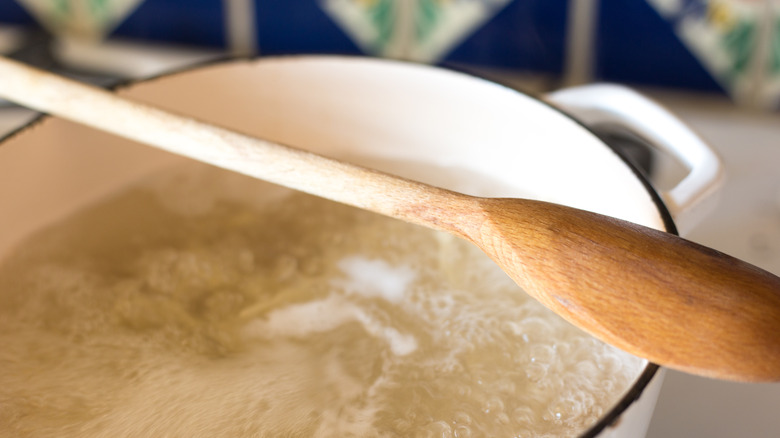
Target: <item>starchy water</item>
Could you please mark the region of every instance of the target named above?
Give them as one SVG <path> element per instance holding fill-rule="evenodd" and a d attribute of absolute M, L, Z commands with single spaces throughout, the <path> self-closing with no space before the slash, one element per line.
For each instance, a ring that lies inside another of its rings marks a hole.
<path fill-rule="evenodd" d="M 575 436 L 601 416 L 632 382 L 644 362 L 583 334 L 532 300 L 476 248 L 453 237 L 199 165 L 148 179 L 33 236 L 2 262 L 0 275 L 0 437 L 349 437 L 454 437 Z"/>

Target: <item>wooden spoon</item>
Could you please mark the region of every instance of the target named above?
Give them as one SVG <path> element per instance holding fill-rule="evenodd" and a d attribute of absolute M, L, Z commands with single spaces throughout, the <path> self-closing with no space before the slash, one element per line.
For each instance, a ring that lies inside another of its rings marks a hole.
<path fill-rule="evenodd" d="M 110 93 L 0 58 L 0 96 L 35 109 L 195 159 L 329 199 L 454 234 L 476 244 L 532 296 L 569 321 L 606 342 L 659 364 L 700 375 L 742 381 L 780 381 L 780 278 L 751 265 L 673 235 L 598 214 L 538 201 L 473 197 L 415 182 L 248 136 L 117 97 Z"/>

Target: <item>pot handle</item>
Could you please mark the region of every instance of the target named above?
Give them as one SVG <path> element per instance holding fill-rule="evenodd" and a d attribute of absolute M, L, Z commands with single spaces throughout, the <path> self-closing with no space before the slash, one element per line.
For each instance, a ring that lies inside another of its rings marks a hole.
<path fill-rule="evenodd" d="M 660 193 L 674 220 L 680 234 L 686 234 L 711 212 L 717 201 L 717 192 L 723 181 L 723 165 L 716 153 L 686 125 L 660 105 L 626 87 L 610 84 L 593 84 L 561 90 L 547 95 L 547 100 L 568 112 L 586 125 L 611 125 L 624 129 L 646 141 L 652 146 L 675 157 L 686 166 L 689 172 L 675 187 Z"/>

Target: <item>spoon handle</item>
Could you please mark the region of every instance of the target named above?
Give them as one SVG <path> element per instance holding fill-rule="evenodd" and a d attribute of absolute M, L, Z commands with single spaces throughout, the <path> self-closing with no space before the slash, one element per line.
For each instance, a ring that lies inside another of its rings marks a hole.
<path fill-rule="evenodd" d="M 608 217 L 553 204 L 517 199 L 475 198 L 338 161 L 252 137 L 124 99 L 106 91 L 61 78 L 0 58 L 0 95 L 33 108 L 188 157 L 336 201 L 456 234 L 478 245 L 522 287 L 553 310 L 603 340 L 664 365 L 707 376 L 749 381 L 780 381 L 780 278 L 735 259 L 674 236 Z"/>
<path fill-rule="evenodd" d="M 434 228 L 451 231 L 459 226 L 453 220 L 452 208 L 467 211 L 470 204 L 468 196 L 420 183 L 239 133 L 188 117 L 171 113 L 139 102 L 128 100 L 108 91 L 36 69 L 0 56 L 0 95 L 21 105 L 31 108 L 177 154 L 321 197 Z"/>

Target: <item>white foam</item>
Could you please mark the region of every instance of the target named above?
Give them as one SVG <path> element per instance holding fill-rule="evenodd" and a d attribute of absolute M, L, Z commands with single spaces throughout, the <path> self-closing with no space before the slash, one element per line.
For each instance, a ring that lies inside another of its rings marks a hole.
<path fill-rule="evenodd" d="M 408 355 L 417 349 L 417 342 L 414 336 L 404 334 L 392 327 L 381 323 L 369 315 L 357 305 L 337 295 L 331 295 L 324 299 L 286 306 L 272 311 L 264 319 L 256 319 L 247 324 L 243 333 L 250 338 L 258 338 L 271 339 L 282 337 L 305 338 L 315 333 L 323 333 L 352 322 L 357 322 L 361 324 L 365 332 L 386 342 L 393 354 L 400 356 Z"/>
<path fill-rule="evenodd" d="M 348 293 L 360 294 L 367 297 L 380 297 L 390 302 L 397 303 L 403 300 L 406 291 L 416 276 L 414 270 L 407 266 L 392 266 L 382 259 L 369 259 L 358 256 L 350 256 L 339 261 L 338 266 L 348 276 L 347 280 L 340 279 L 332 280 L 333 284 L 343 287 Z"/>

